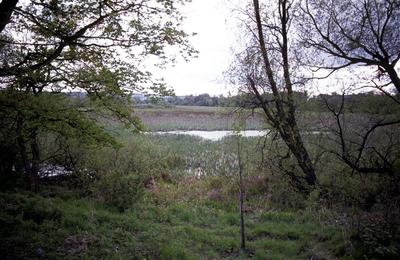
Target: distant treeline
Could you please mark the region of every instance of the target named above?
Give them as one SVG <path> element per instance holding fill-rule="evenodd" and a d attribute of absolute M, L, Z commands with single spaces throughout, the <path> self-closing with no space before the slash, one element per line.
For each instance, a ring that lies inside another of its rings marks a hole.
<path fill-rule="evenodd" d="M 387 96 L 381 94 L 377 94 L 372 92 L 346 95 L 342 96 L 341 94 L 323 94 L 310 97 L 306 93 L 296 92 L 295 95 L 296 104 L 299 111 L 321 112 L 328 112 L 327 105 L 334 107 L 339 108 L 342 102 L 344 102 L 344 107 L 347 112 L 358 113 L 374 113 L 383 114 L 396 112 L 395 109 L 399 110 L 398 106 L 394 106 L 393 101 Z M 208 94 L 203 94 L 199 95 L 179 96 L 155 98 L 146 98 L 142 96 L 134 96 L 135 104 L 142 104 L 176 105 L 182 106 L 209 106 L 232 107 L 242 107 L 255 108 L 259 106 L 259 105 L 254 96 L 247 94 L 241 94 L 233 96 L 211 96 Z M 265 94 L 265 100 L 272 100 L 272 96 Z"/>

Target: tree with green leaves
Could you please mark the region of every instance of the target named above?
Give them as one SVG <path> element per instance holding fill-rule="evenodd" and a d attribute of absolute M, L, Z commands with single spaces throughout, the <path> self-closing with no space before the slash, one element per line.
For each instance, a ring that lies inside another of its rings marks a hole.
<path fill-rule="evenodd" d="M 24 171 L 30 175 L 30 185 L 33 190 L 37 190 L 39 163 L 44 161 L 40 157 L 38 136 L 41 132 L 52 133 L 62 136 L 73 136 L 94 141 L 116 144 L 99 123 L 99 118 L 115 116 L 127 125 L 137 130 L 141 129 L 140 121 L 133 113 L 129 95 L 133 91 L 150 91 L 156 94 L 170 93 L 161 80 L 155 80 L 143 65 L 149 56 L 157 57 L 158 65 L 162 66 L 175 58 L 169 51 L 173 45 L 185 59 L 195 53 L 187 40 L 189 35 L 180 29 L 183 18 L 179 12 L 178 7 L 188 1 L 152 0 L 134 0 L 126 1 L 92 0 L 78 1 L 68 0 L 60 1 L 56 0 L 46 1 L 39 0 L 25 2 L 11 1 L 3 1 L 0 5 L 2 17 L 0 21 L 0 76 L 2 121 L 8 123 L 2 126 L 3 138 L 8 138 L 12 132 L 11 145 L 18 147 L 15 158 L 24 166 Z M 81 102 L 74 100 L 64 92 L 80 91 L 87 97 Z"/>

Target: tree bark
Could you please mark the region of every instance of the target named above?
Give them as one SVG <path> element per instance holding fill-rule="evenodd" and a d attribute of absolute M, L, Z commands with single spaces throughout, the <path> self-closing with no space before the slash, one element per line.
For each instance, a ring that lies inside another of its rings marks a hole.
<path fill-rule="evenodd" d="M 289 124 L 286 128 L 290 134 L 289 137 L 284 140 L 292 152 L 296 159 L 300 167 L 305 175 L 305 180 L 309 186 L 315 186 L 317 179 L 314 166 L 307 150 L 304 145 L 300 132 L 298 128 L 296 120 L 294 118 L 294 114 L 289 115 L 292 119 L 289 120 Z"/>
<path fill-rule="evenodd" d="M 0 33 L 1 33 L 9 22 L 11 18 L 11 16 L 18 2 L 18 0 L 2 0 L 2 1 L 0 4 Z"/>
<path fill-rule="evenodd" d="M 30 190 L 32 188 L 31 186 L 31 182 L 29 176 L 30 171 L 30 167 L 26 149 L 25 140 L 23 136 L 23 118 L 19 115 L 17 115 L 16 126 L 17 140 L 19 151 L 19 152 L 24 170 L 26 175 L 28 175 L 27 182 L 29 186 Z"/>
<path fill-rule="evenodd" d="M 39 146 L 37 140 L 37 129 L 32 129 L 31 132 L 30 141 L 32 157 L 31 163 L 30 172 L 31 187 L 32 191 L 37 192 L 39 188 L 39 175 L 38 177 L 40 166 L 40 153 Z"/>
<path fill-rule="evenodd" d="M 394 67 L 395 66 L 387 65 L 389 66 L 385 66 L 385 69 L 389 75 L 390 78 L 398 93 L 400 93 L 400 79 Z"/>
<path fill-rule="evenodd" d="M 16 123 L 17 141 L 20 155 L 25 173 L 27 176 L 28 183 L 29 185 L 29 189 L 34 192 L 37 192 L 39 188 L 39 175 L 38 177 L 39 169 L 40 158 L 39 147 L 37 141 L 37 129 L 33 129 L 30 134 L 29 139 L 31 150 L 32 158 L 30 159 L 28 155 L 26 144 L 27 141 L 25 137 L 24 139 L 23 123 L 24 125 L 23 118 L 18 114 Z"/>
<path fill-rule="evenodd" d="M 237 143 L 238 145 L 238 153 L 239 173 L 239 198 L 240 218 L 240 225 L 241 245 L 241 250 L 245 250 L 246 248 L 245 232 L 244 215 L 244 192 L 245 194 L 243 179 L 243 164 L 241 154 L 241 146 L 239 136 L 238 137 Z"/>

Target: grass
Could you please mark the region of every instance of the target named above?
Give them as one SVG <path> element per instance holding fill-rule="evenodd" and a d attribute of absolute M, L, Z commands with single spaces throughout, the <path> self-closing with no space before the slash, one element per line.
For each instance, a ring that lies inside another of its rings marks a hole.
<path fill-rule="evenodd" d="M 340 233 L 334 227 L 323 227 L 310 216 L 302 212 L 269 212 L 249 213 L 246 217 L 246 229 L 249 251 L 245 254 L 239 252 L 239 217 L 236 211 L 224 210 L 219 207 L 211 207 L 205 203 L 181 202 L 170 202 L 166 205 L 159 205 L 151 199 L 151 194 L 148 194 L 148 199 L 135 205 L 130 209 L 122 213 L 114 209 L 103 205 L 89 198 L 81 198 L 73 194 L 69 197 L 59 188 L 46 187 L 45 191 L 38 195 L 27 192 L 10 194 L 0 193 L 0 205 L 3 209 L 0 214 L 1 233 L 2 241 L 0 248 L 3 259 L 41 258 L 56 259 L 86 258 L 91 259 L 209 259 L 243 259 L 253 256 L 257 259 L 308 259 L 322 252 L 333 257 L 333 252 L 341 247 Z M 312 251 L 318 247 L 318 252 Z"/>

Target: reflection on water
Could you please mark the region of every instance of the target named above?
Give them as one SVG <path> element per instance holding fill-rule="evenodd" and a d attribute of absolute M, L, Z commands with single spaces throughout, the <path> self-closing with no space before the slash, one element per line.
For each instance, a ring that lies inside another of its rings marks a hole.
<path fill-rule="evenodd" d="M 213 141 L 217 141 L 225 137 L 235 135 L 235 132 L 231 131 L 207 131 L 193 130 L 187 131 L 178 130 L 174 131 L 164 131 L 152 132 L 152 134 L 157 134 L 162 135 L 166 134 L 187 135 L 195 136 L 200 137 L 204 139 Z M 241 136 L 246 137 L 258 137 L 265 136 L 268 132 L 269 134 L 269 130 L 245 130 L 247 131 L 242 131 L 240 132 Z"/>
<path fill-rule="evenodd" d="M 45 163 L 40 165 L 39 176 L 41 178 L 48 178 L 60 176 L 67 176 L 72 174 L 72 171 L 67 169 L 63 166 Z"/>
<path fill-rule="evenodd" d="M 173 131 L 162 131 L 150 132 L 151 134 L 162 135 L 170 134 L 179 135 L 188 135 L 193 136 L 200 137 L 207 140 L 216 141 L 220 140 L 225 137 L 230 136 L 234 136 L 236 132 L 224 130 L 216 131 L 189 130 L 175 130 Z M 273 130 L 246 130 L 240 132 L 241 136 L 246 137 L 261 137 L 265 136 Z M 301 133 L 304 135 L 309 135 L 328 134 L 327 132 L 321 131 L 305 131 Z"/>

